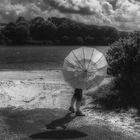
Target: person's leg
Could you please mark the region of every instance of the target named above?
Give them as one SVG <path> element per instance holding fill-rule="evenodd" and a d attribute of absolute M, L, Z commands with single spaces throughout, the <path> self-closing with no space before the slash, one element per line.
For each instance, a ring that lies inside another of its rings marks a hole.
<path fill-rule="evenodd" d="M 76 94 L 75 92 L 71 100 L 71 104 L 69 109 L 73 114 L 74 112 L 74 104 L 76 100 Z"/>
<path fill-rule="evenodd" d="M 81 104 L 82 98 L 82 93 L 77 93 L 76 104 L 76 111 L 80 111 Z"/>
<path fill-rule="evenodd" d="M 77 94 L 76 107 L 76 115 L 79 116 L 83 116 L 85 115 L 81 112 L 80 108 L 82 103 L 82 92 L 78 93 Z"/>

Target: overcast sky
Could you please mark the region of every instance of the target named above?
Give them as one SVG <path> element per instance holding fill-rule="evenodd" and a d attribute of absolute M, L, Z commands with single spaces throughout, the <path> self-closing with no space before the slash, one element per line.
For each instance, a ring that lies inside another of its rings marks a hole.
<path fill-rule="evenodd" d="M 67 17 L 73 19 L 77 21 L 82 22 L 89 24 L 107 25 L 116 27 L 122 30 L 140 30 L 140 0 L 0 0 L 0 22 L 7 22 L 15 20 L 18 16 L 23 16 L 27 18 L 28 19 L 30 19 L 37 16 L 41 16 L 45 18 L 52 16 L 63 17 Z"/>

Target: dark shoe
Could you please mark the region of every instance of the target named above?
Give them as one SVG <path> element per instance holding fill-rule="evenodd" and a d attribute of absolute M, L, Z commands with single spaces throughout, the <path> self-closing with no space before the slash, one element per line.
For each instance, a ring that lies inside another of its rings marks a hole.
<path fill-rule="evenodd" d="M 76 111 L 76 116 L 85 116 L 85 114 L 84 114 L 80 111 Z"/>
<path fill-rule="evenodd" d="M 69 110 L 72 114 L 73 113 L 75 112 L 73 107 L 70 107 Z"/>

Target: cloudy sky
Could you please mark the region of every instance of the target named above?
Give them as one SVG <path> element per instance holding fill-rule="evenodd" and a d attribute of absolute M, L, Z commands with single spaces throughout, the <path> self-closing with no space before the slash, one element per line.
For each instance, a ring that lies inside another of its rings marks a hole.
<path fill-rule="evenodd" d="M 27 18 L 28 19 L 30 19 L 37 16 L 41 16 L 45 18 L 52 16 L 63 17 L 67 17 L 77 21 L 82 22 L 89 24 L 107 25 L 116 27 L 117 28 L 123 30 L 140 30 L 140 0 L 0 0 L 0 22 L 7 22 L 15 20 L 18 16 L 23 16 Z"/>

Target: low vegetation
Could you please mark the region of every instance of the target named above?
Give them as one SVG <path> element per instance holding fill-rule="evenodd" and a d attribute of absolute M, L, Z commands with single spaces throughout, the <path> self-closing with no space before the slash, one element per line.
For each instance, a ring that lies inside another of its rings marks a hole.
<path fill-rule="evenodd" d="M 139 95 L 140 87 L 140 73 L 139 75 L 140 67 L 140 54 L 139 56 L 140 41 L 139 34 L 137 33 L 132 33 L 134 34 L 130 34 L 127 38 L 121 39 L 120 38 L 117 42 L 113 43 L 107 53 L 107 60 L 109 65 L 108 70 L 108 74 L 113 77 L 114 77 L 114 79 L 112 83 L 111 88 L 108 89 L 110 90 L 107 90 L 108 86 L 104 88 L 100 89 L 99 93 L 101 91 L 107 92 L 105 91 L 107 91 L 111 94 L 107 95 L 100 100 L 100 103 L 106 103 L 104 104 L 106 107 L 119 108 L 124 108 L 135 107 L 139 109 L 140 109 L 140 93 Z"/>
<path fill-rule="evenodd" d="M 23 44 L 27 44 L 36 45 L 34 44 L 43 45 L 94 45 L 107 45 L 112 43 L 122 37 L 126 36 L 129 33 L 125 32 L 119 31 L 115 28 L 106 26 L 88 25 L 81 23 L 76 22 L 66 18 L 61 18 L 51 17 L 46 20 L 41 17 L 36 17 L 30 20 L 27 20 L 23 17 L 19 17 L 15 22 L 11 22 L 6 25 L 1 29 L 0 36 L 1 43 L 4 42 L 9 45 Z"/>

